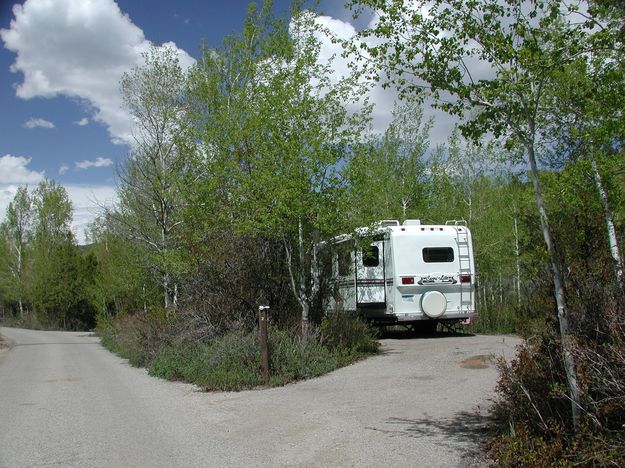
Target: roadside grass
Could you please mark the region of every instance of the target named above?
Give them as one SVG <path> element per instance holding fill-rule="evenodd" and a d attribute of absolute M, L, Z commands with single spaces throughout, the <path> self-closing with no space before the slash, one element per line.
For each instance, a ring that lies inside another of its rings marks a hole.
<path fill-rule="evenodd" d="M 0 320 L 0 325 L 2 326 L 14 328 L 22 328 L 35 330 L 52 331 L 58 331 L 63 329 L 55 324 L 45 323 L 39 320 L 35 313 L 30 312 L 26 312 L 22 318 L 17 315 L 13 315 L 5 314 Z"/>
<path fill-rule="evenodd" d="M 181 342 L 171 335 L 167 322 L 152 319 L 142 313 L 113 320 L 101 321 L 97 330 L 105 347 L 128 360 L 132 365 L 146 367 L 151 375 L 165 379 L 183 381 L 195 384 L 208 391 L 238 391 L 263 385 L 260 363 L 260 352 L 258 330 L 235 330 L 203 341 Z M 358 320 L 335 313 L 332 317 L 325 318 L 319 327 L 312 326 L 304 338 L 298 328 L 288 329 L 270 328 L 268 338 L 270 362 L 270 386 L 278 386 L 322 375 L 376 353 L 379 347 L 374 330 Z"/>

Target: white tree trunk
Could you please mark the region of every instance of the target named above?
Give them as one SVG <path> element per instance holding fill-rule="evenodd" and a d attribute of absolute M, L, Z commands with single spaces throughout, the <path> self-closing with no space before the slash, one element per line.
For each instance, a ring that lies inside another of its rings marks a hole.
<path fill-rule="evenodd" d="M 291 246 L 284 235 L 283 240 L 287 265 L 292 291 L 301 308 L 301 323 L 303 336 L 307 337 L 310 314 L 310 306 L 312 302 L 316 297 L 320 289 L 320 281 L 319 268 L 317 256 L 317 246 L 313 244 L 312 251 L 312 256 L 309 269 L 309 276 L 308 280 L 305 273 L 306 258 L 305 257 L 305 243 L 303 233 L 303 227 L 301 219 L 298 224 L 298 240 L 299 272 L 295 273 L 293 266 Z"/>
<path fill-rule="evenodd" d="M 307 328 L 307 324 L 309 309 L 307 302 L 301 295 L 302 290 L 300 281 L 301 277 L 299 274 L 297 281 L 293 265 L 291 246 L 284 235 L 283 237 L 283 242 L 287 266 L 292 291 L 301 308 L 302 324 L 302 330 L 305 334 L 305 328 Z"/>
<path fill-rule="evenodd" d="M 17 260 L 18 266 L 17 264 L 18 286 L 19 289 L 18 294 L 18 299 L 20 318 L 24 320 L 24 314 L 22 298 L 23 279 L 22 281 L 23 274 L 22 270 L 23 268 L 22 264 L 23 264 L 22 258 L 23 244 L 21 237 L 19 243 L 17 250 L 17 256 L 18 256 Z"/>
<path fill-rule="evenodd" d="M 305 276 L 304 272 L 305 258 L 304 250 L 303 227 L 301 219 L 298 222 L 298 243 L 299 265 L 299 272 L 298 276 L 299 280 L 299 290 L 300 302 L 302 305 L 302 323 L 303 329 L 307 327 L 309 316 L 309 309 L 308 298 L 306 292 Z"/>
<path fill-rule="evenodd" d="M 168 288 L 169 280 L 167 272 L 166 271 L 163 275 L 162 279 L 164 296 L 164 306 L 167 313 L 168 314 L 169 307 L 169 303 Z"/>
<path fill-rule="evenodd" d="M 166 212 L 163 208 L 163 204 L 161 202 L 161 209 L 162 217 L 160 221 L 161 223 L 161 242 L 163 265 L 162 263 L 163 270 L 163 274 L 162 278 L 164 299 L 164 307 L 166 311 L 167 315 L 169 315 L 169 274 L 167 266 L 167 260 L 166 256 L 167 252 L 167 233 L 165 228 L 167 221 L 167 216 Z"/>
<path fill-rule="evenodd" d="M 568 311 L 565 298 L 563 275 L 557 260 L 547 215 L 541 190 L 533 143 L 527 142 L 526 148 L 530 170 L 530 175 L 532 180 L 544 238 L 553 273 L 554 290 L 558 314 L 563 362 L 570 394 L 573 426 L 577 432 L 579 428 L 580 420 L 580 390 L 576 372 L 576 365 L 574 357 L 571 351 L 572 345 L 568 315 Z"/>
<path fill-rule="evenodd" d="M 595 182 L 603 207 L 608 235 L 610 250 L 614 263 L 615 274 L 618 286 L 622 289 L 624 285 L 623 280 L 624 280 L 623 265 L 620 253 L 616 231 L 613 220 L 613 214 L 610 207 L 606 192 L 604 188 L 598 166 L 594 159 L 591 163 Z"/>
<path fill-rule="evenodd" d="M 515 246 L 516 268 L 517 277 L 516 280 L 517 305 L 520 307 L 521 301 L 521 284 L 520 261 L 520 254 L 519 239 L 517 219 L 515 215 L 514 222 L 514 228 Z"/>

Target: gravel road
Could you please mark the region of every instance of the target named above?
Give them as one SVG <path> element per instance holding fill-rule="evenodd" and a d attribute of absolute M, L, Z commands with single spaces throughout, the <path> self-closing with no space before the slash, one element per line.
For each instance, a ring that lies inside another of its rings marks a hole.
<path fill-rule="evenodd" d="M 0 328 L 0 332 L 12 342 L 13 348 L 0 350 L 0 467 L 45 466 L 169 467 L 180 466 L 390 466 L 468 466 L 473 460 L 484 423 L 483 415 L 496 379 L 496 371 L 488 357 L 492 354 L 512 357 L 518 338 L 493 336 L 453 336 L 424 339 L 383 339 L 382 354 L 321 377 L 280 388 L 230 393 L 204 393 L 187 384 L 173 383 L 150 377 L 145 370 L 134 368 L 101 347 L 98 338 L 86 333 L 50 332 Z"/>

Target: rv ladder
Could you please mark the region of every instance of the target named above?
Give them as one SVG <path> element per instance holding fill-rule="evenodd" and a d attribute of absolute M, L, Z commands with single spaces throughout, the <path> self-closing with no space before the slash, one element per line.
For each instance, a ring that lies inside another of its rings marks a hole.
<path fill-rule="evenodd" d="M 458 247 L 459 269 L 459 280 L 461 275 L 471 275 L 471 260 L 469 240 L 466 229 L 461 232 L 457 226 L 455 226 L 456 234 L 456 242 Z M 464 310 L 465 304 L 469 310 L 473 303 L 473 289 L 472 284 L 475 279 L 471 277 L 471 282 L 468 283 L 469 287 L 468 295 L 464 292 L 465 284 L 459 281 L 460 289 L 460 310 Z"/>

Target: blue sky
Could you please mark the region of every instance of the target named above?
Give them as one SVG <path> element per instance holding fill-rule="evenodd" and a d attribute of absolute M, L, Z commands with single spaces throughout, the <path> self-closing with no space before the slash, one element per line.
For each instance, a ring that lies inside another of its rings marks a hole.
<path fill-rule="evenodd" d="M 198 57 L 202 39 L 210 46 L 218 46 L 225 35 L 239 31 L 246 13 L 248 1 L 226 0 L 197 1 L 190 0 L 28 0 L 16 3 L 0 1 L 0 173 L 0 218 L 18 186 L 26 184 L 33 188 L 43 177 L 55 179 L 66 187 L 74 206 L 75 215 L 72 227 L 80 242 L 84 242 L 84 229 L 99 211 L 99 206 L 114 203 L 115 165 L 127 156 L 131 121 L 122 109 L 118 86 L 121 73 L 140 63 L 141 54 L 150 44 L 176 47 L 182 63 L 189 65 Z M 355 31 L 351 14 L 344 9 L 340 0 L 324 0 L 319 5 L 325 26 L 346 37 Z M 376 89 L 370 95 L 375 105 L 375 130 L 383 130 L 388 123 L 394 99 L 392 92 Z M 276 0 L 273 7 L 278 14 L 287 15 L 291 0 Z M 329 41 L 324 46 L 328 54 L 337 52 Z M 347 67 L 345 62 L 337 65 L 338 69 Z"/>

